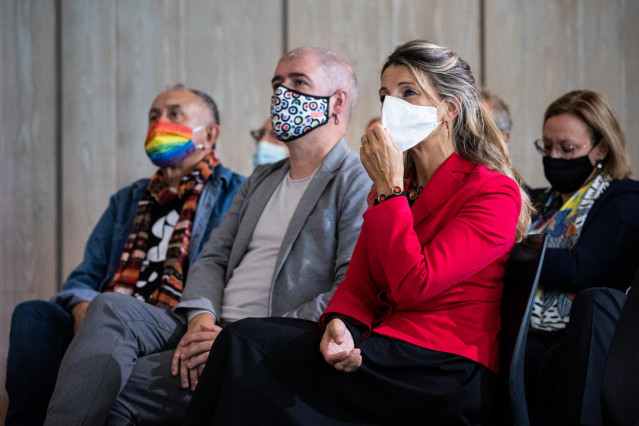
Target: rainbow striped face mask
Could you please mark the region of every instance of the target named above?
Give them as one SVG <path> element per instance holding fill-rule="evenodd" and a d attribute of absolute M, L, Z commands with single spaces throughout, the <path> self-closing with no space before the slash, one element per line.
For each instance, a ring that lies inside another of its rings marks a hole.
<path fill-rule="evenodd" d="M 145 143 L 145 149 L 147 154 L 153 163 L 159 167 L 164 168 L 174 166 L 185 158 L 189 156 L 197 149 L 203 148 L 203 145 L 194 146 L 192 139 L 194 133 L 206 127 L 207 126 L 200 126 L 193 129 L 189 126 L 163 121 L 157 121 L 150 126 Z"/>

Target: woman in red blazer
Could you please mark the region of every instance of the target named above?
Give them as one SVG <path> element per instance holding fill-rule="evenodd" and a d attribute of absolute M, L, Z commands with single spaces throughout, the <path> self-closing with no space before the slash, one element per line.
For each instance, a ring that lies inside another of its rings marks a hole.
<path fill-rule="evenodd" d="M 532 206 L 516 179 L 502 135 L 481 106 L 470 67 L 451 50 L 418 39 L 398 47 L 382 68 L 381 80 L 382 122 L 362 136 L 361 160 L 374 184 L 360 234 L 344 281 L 340 284 L 320 320 L 320 325 L 295 319 L 250 319 L 233 323 L 217 337 L 187 413 L 187 424 L 457 424 L 490 423 L 498 358 L 502 280 L 510 248 L 526 231 Z"/>

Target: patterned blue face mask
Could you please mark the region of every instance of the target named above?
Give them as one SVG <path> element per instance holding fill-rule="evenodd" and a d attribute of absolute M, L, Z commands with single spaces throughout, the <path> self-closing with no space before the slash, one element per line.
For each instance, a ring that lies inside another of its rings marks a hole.
<path fill-rule="evenodd" d="M 328 109 L 330 96 L 323 97 L 305 94 L 285 87 L 281 85 L 276 89 L 271 101 L 271 116 L 273 132 L 280 141 L 288 142 L 296 139 L 327 123 L 329 118 Z"/>

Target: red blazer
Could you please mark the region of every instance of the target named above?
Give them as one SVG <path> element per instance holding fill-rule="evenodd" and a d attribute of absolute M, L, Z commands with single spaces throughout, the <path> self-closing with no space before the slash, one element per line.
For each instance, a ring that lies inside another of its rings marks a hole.
<path fill-rule="evenodd" d="M 363 339 L 372 332 L 406 341 L 424 348 L 460 355 L 484 365 L 498 373 L 499 351 L 497 335 L 500 329 L 500 308 L 504 270 L 510 249 L 514 243 L 521 202 L 519 188 L 512 179 L 466 160 L 454 153 L 437 170 L 411 208 L 405 197 L 394 197 L 365 211 L 362 228 L 346 276 L 329 303 L 319 322 L 323 324 L 329 314 L 335 313 L 347 316 L 364 326 Z"/>

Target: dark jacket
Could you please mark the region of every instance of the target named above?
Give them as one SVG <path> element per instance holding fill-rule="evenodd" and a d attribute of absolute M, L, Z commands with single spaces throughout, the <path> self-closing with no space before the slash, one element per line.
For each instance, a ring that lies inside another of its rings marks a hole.
<path fill-rule="evenodd" d="M 539 284 L 546 289 L 553 289 L 569 292 L 577 292 L 586 288 L 601 286 L 624 289 L 630 285 L 638 265 L 639 253 L 639 182 L 629 179 L 613 181 L 609 187 L 596 201 L 589 212 L 576 245 L 573 249 L 548 248 L 546 251 Z M 548 190 L 532 190 L 533 200 Z"/>

